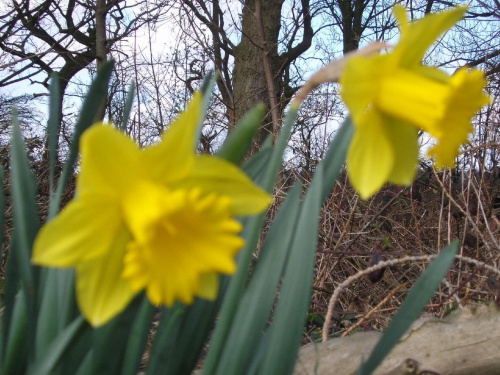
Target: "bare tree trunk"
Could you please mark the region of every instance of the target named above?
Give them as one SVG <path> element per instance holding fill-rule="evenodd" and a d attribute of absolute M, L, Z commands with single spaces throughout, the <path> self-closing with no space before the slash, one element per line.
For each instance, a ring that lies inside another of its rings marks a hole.
<path fill-rule="evenodd" d="M 233 73 L 233 91 L 235 111 L 235 118 L 239 119 L 259 102 L 265 103 L 269 109 L 269 113 L 261 130 L 256 137 L 254 152 L 261 145 L 269 134 L 273 134 L 273 121 L 270 115 L 271 111 L 270 97 L 275 99 L 280 96 L 281 88 L 281 77 L 276 75 L 280 68 L 274 65 L 279 59 L 277 47 L 280 28 L 282 1 L 278 0 L 269 0 L 260 2 L 260 9 L 256 11 L 256 0 L 247 0 L 243 10 L 242 27 L 243 33 L 241 41 L 234 51 L 235 63 Z M 267 67 L 263 60 L 263 41 L 265 41 L 265 50 Z M 266 77 L 271 78 L 273 87 L 269 86 Z M 257 23 L 256 14 L 261 16 Z M 262 26 L 259 31 L 259 22 Z"/>
<path fill-rule="evenodd" d="M 282 9 L 284 0 L 242 0 L 243 8 L 241 16 L 241 40 L 236 46 L 224 27 L 225 17 L 218 0 L 208 2 L 201 0 L 182 0 L 185 10 L 195 17 L 209 29 L 213 38 L 213 57 L 216 69 L 221 73 L 217 82 L 223 103 L 227 106 L 226 115 L 229 121 L 229 132 L 246 112 L 259 103 L 264 103 L 268 109 L 264 124 L 254 139 L 253 153 L 258 150 L 267 137 L 277 133 L 281 125 L 283 110 L 297 89 L 290 87 L 290 66 L 302 54 L 310 48 L 314 34 L 311 21 L 310 0 L 299 0 L 294 3 L 293 22 L 294 26 L 292 31 L 288 30 L 288 41 L 279 41 L 282 18 Z M 231 72 L 230 57 L 234 58 L 234 65 Z M 279 43 L 286 48 L 278 53 Z M 297 35 L 301 35 L 300 41 Z"/>
<path fill-rule="evenodd" d="M 339 0 L 339 6 L 342 17 L 343 50 L 344 54 L 358 49 L 362 34 L 364 30 L 362 23 L 363 14 L 366 7 L 366 2 L 363 0 Z"/>
<path fill-rule="evenodd" d="M 96 62 L 97 70 L 106 61 L 107 55 L 106 27 L 106 19 L 107 9 L 105 0 L 96 0 L 95 10 L 96 26 Z M 96 117 L 96 121 L 102 121 L 105 115 L 107 100 L 107 95 L 98 112 Z"/>

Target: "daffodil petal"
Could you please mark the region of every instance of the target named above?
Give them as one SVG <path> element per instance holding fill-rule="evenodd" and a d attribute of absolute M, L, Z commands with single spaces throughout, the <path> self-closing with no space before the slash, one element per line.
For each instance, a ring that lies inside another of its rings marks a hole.
<path fill-rule="evenodd" d="M 396 4 L 395 6 L 394 4 L 392 11 L 395 18 L 397 20 L 401 35 L 402 34 L 406 34 L 409 26 L 408 18 L 407 16 L 406 9 L 403 5 Z"/>
<path fill-rule="evenodd" d="M 348 107 L 353 118 L 355 125 L 359 125 L 360 119 L 364 114 L 367 108 L 379 91 L 379 84 L 383 75 L 387 73 L 390 67 L 384 61 L 386 56 L 373 56 L 369 58 L 360 56 L 349 59 L 345 67 L 342 75 L 339 81 L 341 85 L 341 94 L 344 101 Z"/>
<path fill-rule="evenodd" d="M 172 123 L 163 136 L 161 141 L 157 144 L 145 149 L 142 156 L 143 163 L 147 168 L 148 176 L 155 181 L 167 184 L 185 177 L 189 172 L 194 162 L 195 152 L 196 132 L 201 119 L 202 103 L 203 98 L 201 92 L 196 92 L 184 112 Z"/>
<path fill-rule="evenodd" d="M 77 264 L 103 255 L 114 240 L 114 236 L 123 224 L 119 205 L 109 195 L 86 195 L 69 203 L 55 219 L 43 226 L 35 241 L 32 260 L 35 264 L 56 267 L 70 267 Z"/>
<path fill-rule="evenodd" d="M 483 73 L 477 70 L 469 72 L 465 69 L 461 69 L 450 78 L 451 93 L 446 112 L 443 117 L 443 120 L 431 126 L 429 126 L 423 128 L 437 139 L 437 143 L 434 147 L 430 149 L 428 155 L 436 158 L 436 164 L 438 168 L 454 165 L 455 158 L 458 154 L 459 146 L 468 141 L 468 136 L 473 130 L 470 119 L 481 107 L 489 102 L 489 98 L 483 91 L 486 81 Z"/>
<path fill-rule="evenodd" d="M 139 155 L 140 151 L 135 143 L 130 137 L 113 127 L 100 124 L 96 124 L 87 130 L 81 137 L 81 169 L 77 181 L 77 194 L 80 195 L 95 192 L 107 192 L 116 196 L 125 190 L 137 179 L 141 172 L 139 161 Z"/>
<path fill-rule="evenodd" d="M 362 198 L 367 199 L 382 187 L 387 180 L 393 169 L 395 155 L 392 146 L 380 117 L 372 111 L 366 114 L 366 118 L 367 124 L 362 125 L 357 128 L 350 146 L 348 152 L 347 160 L 349 177 L 352 184 Z"/>
<path fill-rule="evenodd" d="M 453 167 L 455 164 L 455 159 L 458 155 L 459 151 L 459 146 L 463 143 L 457 139 L 451 139 L 447 138 L 449 139 L 439 141 L 433 146 L 429 150 L 427 154 L 430 158 L 434 158 L 435 164 L 438 169 L 448 166 Z"/>
<path fill-rule="evenodd" d="M 374 99 L 374 103 L 381 112 L 389 114 L 394 117 L 406 120 L 417 128 L 434 124 L 442 119 L 446 110 L 446 104 L 450 94 L 450 88 L 445 84 L 431 80 L 405 69 L 393 69 L 392 74 L 384 79 L 380 84 L 380 92 Z"/>
<path fill-rule="evenodd" d="M 212 301 L 216 299 L 218 292 L 219 285 L 218 276 L 216 273 L 205 273 L 200 276 L 200 286 L 199 290 L 197 294 L 198 297 Z"/>
<path fill-rule="evenodd" d="M 388 128 L 387 134 L 395 154 L 393 167 L 388 179 L 389 182 L 400 185 L 409 186 L 412 182 L 415 176 L 417 169 L 419 148 L 418 143 L 418 133 L 416 128 L 407 123 L 390 118 L 386 118 L 385 122 Z"/>
<path fill-rule="evenodd" d="M 435 67 L 420 65 L 422 66 L 417 66 L 411 69 L 413 73 L 424 77 L 434 81 L 446 84 L 450 83 L 450 76 L 442 70 Z"/>
<path fill-rule="evenodd" d="M 468 7 L 455 7 L 449 10 L 427 15 L 423 18 L 406 25 L 403 22 L 403 12 L 402 7 L 395 7 L 394 12 L 401 24 L 401 37 L 399 42 L 393 52 L 393 57 L 399 60 L 401 67 L 409 68 L 420 65 L 426 51 L 437 39 L 441 35 L 447 31 L 459 21 L 462 19 Z"/>
<path fill-rule="evenodd" d="M 437 129 L 429 127 L 423 127 L 426 131 L 438 138 L 441 138 L 443 134 L 455 138 L 461 139 L 462 142 L 466 142 L 468 135 L 472 129 L 470 121 L 471 117 L 484 105 L 489 103 L 489 97 L 483 92 L 486 82 L 483 72 L 476 70 L 469 72 L 465 69 L 461 69 L 453 75 L 450 80 L 451 94 L 446 112 L 441 123 L 437 124 Z"/>
<path fill-rule="evenodd" d="M 103 256 L 90 261 L 81 263 L 77 266 L 76 275 L 77 301 L 81 312 L 93 327 L 98 327 L 105 324 L 125 308 L 136 293 L 131 288 L 127 280 L 122 277 L 123 269 L 124 265 L 123 260 L 126 251 L 127 245 L 131 240 L 131 234 L 124 228 L 116 234 L 113 242 L 106 251 Z"/>
<path fill-rule="evenodd" d="M 214 193 L 218 195 L 231 198 L 231 210 L 233 215 L 240 216 L 253 215 L 261 212 L 269 206 L 272 200 L 272 197 L 252 182 L 249 177 L 238 168 L 232 164 L 224 160 L 209 156 L 202 155 L 197 157 L 191 174 L 186 178 L 174 184 L 173 187 L 186 189 L 199 188 L 205 193 Z"/>

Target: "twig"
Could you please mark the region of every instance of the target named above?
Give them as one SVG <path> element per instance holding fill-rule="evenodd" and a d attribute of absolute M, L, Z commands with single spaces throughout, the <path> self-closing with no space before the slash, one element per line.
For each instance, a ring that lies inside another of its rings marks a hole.
<path fill-rule="evenodd" d="M 346 279 L 335 289 L 329 302 L 322 333 L 322 339 L 324 343 L 328 339 L 328 335 L 333 315 L 334 308 L 340 295 L 350 284 L 374 271 L 399 264 L 409 262 L 430 261 L 438 255 L 424 255 L 422 256 L 412 256 L 381 262 L 371 267 L 369 267 Z M 457 255 L 454 257 L 463 261 L 486 269 L 500 276 L 500 270 L 494 267 L 488 265 L 483 262 L 467 257 Z"/>
<path fill-rule="evenodd" d="M 429 261 L 437 255 L 426 255 L 424 256 L 412 256 L 381 262 L 371 267 L 369 267 L 364 270 L 359 272 L 343 281 L 335 290 L 329 302 L 328 309 L 325 317 L 325 321 L 323 328 L 322 338 L 324 343 L 328 338 L 328 334 L 332 319 L 334 307 L 339 297 L 341 292 L 345 289 L 352 283 L 357 280 L 371 273 L 371 272 L 402 263 L 409 262 L 425 261 Z"/>
<path fill-rule="evenodd" d="M 351 210 L 351 212 L 347 222 L 344 227 L 338 240 L 335 246 L 333 251 L 337 251 L 340 246 L 342 241 L 344 237 L 347 232 L 347 229 L 351 223 L 354 217 L 354 215 L 356 211 L 359 200 L 359 196 L 356 196 L 354 204 L 354 206 Z M 317 278 L 317 279 L 321 281 L 326 271 L 327 267 L 323 267 L 323 268 Z M 333 230 L 332 232 L 332 236 L 330 236 L 330 243 L 332 242 Z"/>
<path fill-rule="evenodd" d="M 389 299 L 393 297 L 400 289 L 405 288 L 409 285 L 409 282 L 405 282 L 404 284 L 399 285 L 395 288 L 378 304 L 371 310 L 361 318 L 358 322 L 347 329 L 342 335 L 342 338 L 346 336 L 351 332 L 362 324 L 367 320 L 384 305 L 389 301 Z"/>
<path fill-rule="evenodd" d="M 437 173 L 433 170 L 436 178 L 442 189 L 443 195 L 444 193 L 449 200 L 449 201 L 454 204 L 457 208 L 469 221 L 478 235 L 479 235 L 484 244 L 489 252 L 491 253 L 492 250 L 489 244 L 486 240 L 483 234 L 479 229 L 477 225 L 472 218 L 469 213 L 464 211 L 464 210 L 452 197 L 449 193 L 444 187 L 443 182 L 438 178 Z M 438 243 L 438 248 L 440 248 L 439 244 Z M 497 245 L 497 243 L 494 244 Z"/>

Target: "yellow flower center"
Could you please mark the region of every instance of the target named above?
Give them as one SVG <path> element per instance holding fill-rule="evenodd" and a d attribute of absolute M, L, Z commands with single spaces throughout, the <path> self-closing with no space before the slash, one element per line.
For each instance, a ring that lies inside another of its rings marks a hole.
<path fill-rule="evenodd" d="M 134 238 L 133 242 L 129 244 L 125 260 L 123 276 L 128 279 L 134 291 L 146 288 L 148 296 L 153 303 L 171 305 L 178 299 L 187 304 L 191 303 L 195 296 L 202 294 L 204 276 L 213 273 L 223 273 L 230 274 L 235 271 L 234 255 L 243 245 L 243 241 L 238 234 L 242 228 L 241 224 L 231 217 L 229 198 L 213 194 L 203 195 L 199 189 L 169 191 L 165 187 L 143 182 L 134 187 L 123 203 L 125 218 Z"/>

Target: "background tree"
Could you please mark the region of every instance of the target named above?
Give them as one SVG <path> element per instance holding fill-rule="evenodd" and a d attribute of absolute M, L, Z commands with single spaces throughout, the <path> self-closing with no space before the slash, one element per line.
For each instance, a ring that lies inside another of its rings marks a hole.
<path fill-rule="evenodd" d="M 222 100 L 227 109 L 226 113 L 230 128 L 251 108 L 258 102 L 266 103 L 269 112 L 264 125 L 256 140 L 257 145 L 261 144 L 268 135 L 276 132 L 279 125 L 282 112 L 290 97 L 288 82 L 290 64 L 311 47 L 314 31 L 311 23 L 313 16 L 309 0 L 287 3 L 287 13 L 284 14 L 284 0 L 273 1 L 247 0 L 241 3 L 241 14 L 237 16 L 230 12 L 228 3 L 221 1 L 182 0 L 182 16 L 191 20 L 191 27 L 199 30 L 200 24 L 209 30 L 211 37 L 211 45 L 206 46 L 215 67 L 221 74 L 217 83 Z M 285 30 L 281 29 L 284 22 L 290 27 Z M 241 16 L 241 22 L 234 19 Z"/>
<path fill-rule="evenodd" d="M 15 110 L 19 123 L 25 137 L 31 161 L 41 158 L 40 157 L 42 138 L 40 132 L 43 122 L 44 115 L 37 107 L 31 95 L 23 95 L 15 97 L 9 96 L 4 94 L 0 94 L 0 165 L 9 166 L 9 158 L 12 121 L 12 115 Z"/>
<path fill-rule="evenodd" d="M 61 83 L 60 87 L 61 109 L 64 96 L 71 80 L 97 59 L 97 64 L 103 61 L 116 43 L 123 39 L 158 15 L 156 7 L 146 12 L 140 10 L 141 1 L 131 5 L 124 0 L 65 1 L 59 0 L 32 1 L 26 0 L 12 0 L 3 3 L 0 18 L 0 49 L 7 54 L 8 70 L 3 69 L 0 79 L 0 87 L 23 82 L 43 86 L 42 95 L 46 93 L 51 75 L 55 72 L 59 73 Z"/>

